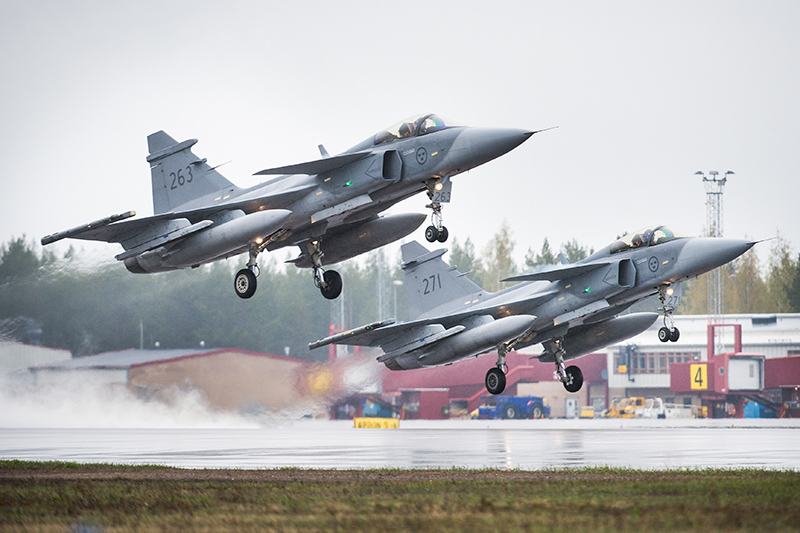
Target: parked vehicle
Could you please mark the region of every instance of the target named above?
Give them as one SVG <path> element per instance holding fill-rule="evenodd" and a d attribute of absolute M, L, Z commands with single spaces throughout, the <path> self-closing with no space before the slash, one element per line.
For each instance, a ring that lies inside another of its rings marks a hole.
<path fill-rule="evenodd" d="M 656 397 L 652 398 L 634 397 L 625 398 L 612 402 L 610 409 L 606 412 L 605 416 L 611 418 L 703 418 L 706 416 L 701 408 L 690 405 L 681 405 L 670 403 L 666 403 L 660 398 Z"/>
<path fill-rule="evenodd" d="M 536 419 L 549 417 L 550 413 L 550 408 L 545 398 L 534 396 L 506 396 L 499 395 L 495 396 L 486 396 L 482 397 L 478 411 L 478 419 L 514 419 L 531 418 Z"/>

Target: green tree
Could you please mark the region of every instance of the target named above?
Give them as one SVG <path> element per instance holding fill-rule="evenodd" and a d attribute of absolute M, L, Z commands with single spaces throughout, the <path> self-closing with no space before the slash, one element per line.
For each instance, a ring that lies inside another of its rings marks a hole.
<path fill-rule="evenodd" d="M 517 272 L 516 265 L 512 256 L 515 243 L 512 238 L 512 233 L 507 221 L 505 219 L 500 228 L 493 238 L 490 244 L 486 246 L 485 253 L 485 259 L 482 280 L 484 289 L 488 291 L 498 291 L 501 287 L 501 280 L 510 276 Z"/>
<path fill-rule="evenodd" d="M 537 254 L 529 247 L 525 257 L 525 264 L 527 268 L 532 268 L 536 266 L 556 264 L 557 260 L 556 254 L 553 253 L 547 238 L 545 238 L 540 253 Z"/>
<path fill-rule="evenodd" d="M 32 244 L 28 244 L 24 236 L 20 238 L 13 239 L 6 245 L 0 248 L 0 284 L 8 280 L 23 278 L 35 274 L 41 263 L 41 262 Z"/>
<path fill-rule="evenodd" d="M 799 253 L 796 263 L 798 267 L 795 271 L 795 275 L 792 283 L 789 300 L 790 304 L 791 312 L 800 313 L 800 255 Z"/>
<path fill-rule="evenodd" d="M 475 281 L 476 270 L 480 270 L 479 261 L 475 253 L 475 249 L 470 237 L 467 237 L 463 246 L 459 244 L 458 238 L 454 238 L 452 242 L 452 247 L 450 251 L 449 263 L 454 266 L 470 280 Z"/>
<path fill-rule="evenodd" d="M 724 293 L 725 297 L 724 312 L 737 314 L 744 313 L 759 313 L 770 312 L 767 304 L 765 283 L 761 275 L 761 270 L 757 253 L 751 249 L 732 263 L 733 273 L 724 280 Z M 723 267 L 723 276 L 726 271 Z"/>
<path fill-rule="evenodd" d="M 779 234 L 772 244 L 769 259 L 769 270 L 766 280 L 767 296 L 774 312 L 781 313 L 790 312 L 793 308 L 791 301 L 791 296 L 794 284 L 794 280 L 797 275 L 798 263 L 793 258 L 790 243 Z"/>
<path fill-rule="evenodd" d="M 707 295 L 708 279 L 708 275 L 704 274 L 696 278 L 683 282 L 682 290 L 681 303 L 677 310 L 677 314 L 698 315 L 704 315 L 708 313 Z"/>
<path fill-rule="evenodd" d="M 575 238 L 563 244 L 561 248 L 563 254 L 570 263 L 576 262 L 586 258 L 593 252 L 580 244 L 579 244 Z"/>

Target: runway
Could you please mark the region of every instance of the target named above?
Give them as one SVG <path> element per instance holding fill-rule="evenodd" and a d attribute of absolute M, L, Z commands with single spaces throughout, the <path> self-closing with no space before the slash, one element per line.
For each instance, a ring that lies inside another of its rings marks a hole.
<path fill-rule="evenodd" d="M 651 470 L 713 468 L 759 468 L 800 471 L 800 420 L 631 420 L 575 420 L 480 421 L 476 420 L 427 421 L 401 421 L 399 429 L 354 429 L 352 421 L 305 420 L 275 424 L 267 427 L 60 429 L 3 428 L 0 432 L 0 459 L 69 461 L 83 463 L 154 464 L 186 468 L 229 468 L 252 469 L 289 467 L 335 469 L 396 468 L 486 468 L 534 470 L 571 467 L 611 466 Z"/>

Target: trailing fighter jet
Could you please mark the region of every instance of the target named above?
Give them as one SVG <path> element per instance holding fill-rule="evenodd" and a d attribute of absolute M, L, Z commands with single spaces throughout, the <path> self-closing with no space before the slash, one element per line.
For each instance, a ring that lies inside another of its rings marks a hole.
<path fill-rule="evenodd" d="M 756 242 L 732 239 L 684 237 L 663 226 L 653 226 L 627 235 L 579 262 L 557 266 L 503 280 L 524 282 L 494 293 L 486 292 L 440 258 L 446 249 L 430 251 L 415 241 L 402 245 L 410 321 L 398 323 L 391 319 L 367 325 L 310 343 L 310 350 L 330 343 L 381 347 L 384 353 L 377 359 L 393 371 L 444 365 L 494 350 L 499 354 L 496 365 L 487 371 L 485 383 L 489 393 L 499 394 L 505 389 L 505 355 L 512 349 L 541 343 L 544 349 L 538 360 L 555 363 L 555 376 L 569 392 L 577 392 L 583 384 L 582 371 L 576 366 L 564 367 L 566 361 L 631 337 L 649 328 L 659 317 L 658 313 L 644 312 L 619 315 L 636 302 L 653 295 L 659 295 L 665 325 L 657 332 L 661 342 L 678 341 L 679 333 L 672 320 L 673 308 L 666 299 L 676 284 L 725 264 L 748 251 Z"/>
<path fill-rule="evenodd" d="M 120 243 L 125 251 L 116 256 L 132 273 L 152 273 L 188 268 L 249 252 L 247 266 L 236 274 L 234 285 L 238 296 L 249 299 L 256 291 L 257 254 L 288 246 L 298 246 L 301 254 L 292 261 L 297 267 L 312 269 L 314 282 L 325 298 L 335 299 L 342 291 L 342 277 L 334 270 L 323 270 L 323 266 L 346 260 L 404 237 L 419 227 L 427 216 L 420 214 L 378 215 L 391 206 L 422 191 L 429 195 L 432 222 L 425 235 L 430 242 L 447 240 L 448 230 L 442 223 L 442 204 L 450 201 L 451 178 L 511 151 L 536 132 L 526 130 L 466 127 L 430 113 L 405 120 L 369 138 L 341 154 L 332 156 L 320 145 L 321 160 L 263 170 L 255 174 L 279 176 L 248 189 L 238 188 L 190 150 L 198 140 L 177 141 L 161 130 L 148 136 L 149 153 L 147 160 L 151 167 L 154 216 L 133 220 L 134 211 L 111 216 L 41 238 L 43 246 L 67 238 Z"/>

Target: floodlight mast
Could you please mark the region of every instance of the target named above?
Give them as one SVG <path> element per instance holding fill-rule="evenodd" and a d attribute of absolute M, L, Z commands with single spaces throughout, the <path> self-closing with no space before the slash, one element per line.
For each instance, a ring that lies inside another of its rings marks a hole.
<path fill-rule="evenodd" d="M 722 178 L 718 178 L 719 171 L 709 171 L 710 179 L 702 171 L 698 171 L 694 174 L 702 176 L 706 194 L 706 201 L 707 221 L 706 226 L 707 236 L 719 238 L 723 237 L 723 204 L 722 200 L 724 189 L 728 176 L 735 173 L 731 171 L 726 171 Z M 723 278 L 719 267 L 708 273 L 707 300 L 709 322 L 718 324 L 722 323 L 724 294 Z M 716 353 L 722 353 L 723 346 L 719 345 Z"/>

